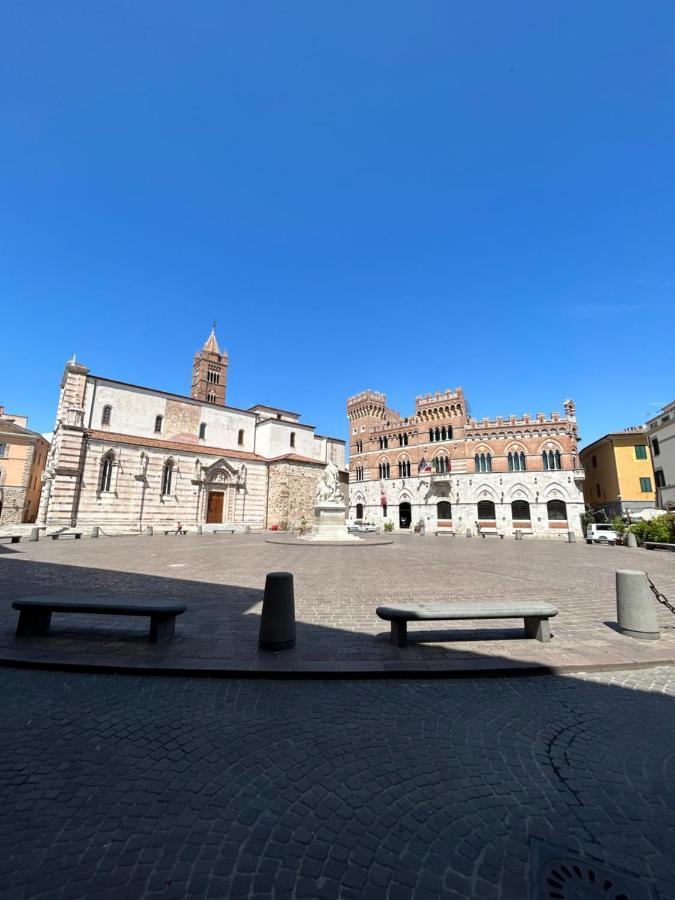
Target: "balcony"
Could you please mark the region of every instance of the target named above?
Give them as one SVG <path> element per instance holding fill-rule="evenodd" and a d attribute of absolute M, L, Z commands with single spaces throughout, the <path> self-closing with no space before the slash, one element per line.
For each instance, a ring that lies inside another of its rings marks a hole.
<path fill-rule="evenodd" d="M 451 477 L 452 473 L 448 471 L 449 472 L 434 472 L 430 473 L 431 482 L 434 483 L 449 482 Z"/>
<path fill-rule="evenodd" d="M 581 481 L 585 480 L 586 476 L 585 470 L 583 468 L 579 469 L 573 469 L 573 477 L 575 481 Z"/>

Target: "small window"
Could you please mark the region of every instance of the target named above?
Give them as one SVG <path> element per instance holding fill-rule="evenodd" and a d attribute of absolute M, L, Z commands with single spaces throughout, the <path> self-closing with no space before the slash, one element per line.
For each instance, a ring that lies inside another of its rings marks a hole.
<path fill-rule="evenodd" d="M 291 432 L 290 435 L 290 447 L 294 449 L 296 445 L 295 440 L 296 442 L 296 436 L 295 432 Z"/>
<path fill-rule="evenodd" d="M 216 396 L 215 392 L 211 391 L 207 394 L 206 401 L 211 404 L 216 404 Z"/>
<path fill-rule="evenodd" d="M 8 443 L 0 443 L 0 458 L 4 458 L 7 454 Z"/>
<path fill-rule="evenodd" d="M 199 439 L 201 440 L 205 439 L 206 433 L 206 423 L 201 423 L 199 429 Z"/>
<path fill-rule="evenodd" d="M 494 502 L 490 501 L 479 501 L 477 505 L 478 519 L 481 520 L 496 520 L 496 511 Z"/>
<path fill-rule="evenodd" d="M 164 496 L 170 495 L 171 493 L 173 474 L 173 462 L 170 460 L 164 464 L 162 474 L 161 494 Z"/>
<path fill-rule="evenodd" d="M 163 418 L 160 414 L 155 419 L 154 433 L 162 433 Z"/>
<path fill-rule="evenodd" d="M 547 504 L 548 521 L 565 521 L 567 517 L 566 505 L 564 501 L 558 500 L 550 500 Z"/>
<path fill-rule="evenodd" d="M 245 430 L 241 429 L 238 432 L 238 446 L 243 446 L 244 442 L 244 431 Z"/>
<path fill-rule="evenodd" d="M 650 477 L 640 477 L 640 489 L 642 493 L 648 493 L 652 491 L 652 485 Z"/>
<path fill-rule="evenodd" d="M 635 445 L 635 458 L 644 460 L 647 459 L 647 450 L 646 445 Z"/>
<path fill-rule="evenodd" d="M 112 453 L 108 453 L 103 459 L 102 461 L 99 487 L 101 492 L 109 492 L 111 488 L 112 472 L 113 471 L 114 457 Z"/>
<path fill-rule="evenodd" d="M 665 487 L 666 483 L 664 475 L 663 470 L 655 470 L 655 481 L 656 487 L 662 488 Z"/>
<path fill-rule="evenodd" d="M 597 468 L 597 458 L 594 454 L 591 459 L 592 468 Z"/>
<path fill-rule="evenodd" d="M 511 503 L 512 516 L 512 520 L 517 521 L 521 521 L 530 520 L 530 509 L 529 502 L 521 500 L 516 500 Z"/>
<path fill-rule="evenodd" d="M 652 437 L 652 445 L 653 455 L 656 456 L 660 455 L 660 449 L 659 442 L 658 438 L 654 437 L 653 439 Z"/>
<path fill-rule="evenodd" d="M 447 501 L 441 501 L 437 503 L 437 520 L 452 520 L 451 504 Z"/>
<path fill-rule="evenodd" d="M 110 425 L 111 419 L 112 408 L 109 404 L 103 407 L 101 421 L 101 425 Z"/>
<path fill-rule="evenodd" d="M 596 489 L 597 497 L 600 498 L 601 498 L 602 494 L 601 487 L 599 483 L 596 483 Z"/>

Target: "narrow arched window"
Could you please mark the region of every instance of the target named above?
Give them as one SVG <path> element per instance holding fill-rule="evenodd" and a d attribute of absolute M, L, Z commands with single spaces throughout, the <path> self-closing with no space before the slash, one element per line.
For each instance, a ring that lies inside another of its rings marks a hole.
<path fill-rule="evenodd" d="M 238 432 L 238 446 L 243 446 L 244 442 L 244 431 L 245 430 L 241 429 Z"/>
<path fill-rule="evenodd" d="M 447 501 L 441 501 L 437 503 L 437 520 L 452 520 L 451 504 Z"/>
<path fill-rule="evenodd" d="M 494 502 L 485 500 L 483 501 L 479 501 L 477 505 L 478 519 L 481 520 L 496 520 L 496 511 Z"/>
<path fill-rule="evenodd" d="M 480 466 L 480 456 L 479 454 L 475 454 L 474 461 L 475 465 L 475 469 L 476 473 L 481 471 Z"/>
<path fill-rule="evenodd" d="M 100 481 L 100 492 L 108 492 L 111 490 L 112 474 L 114 462 L 114 456 L 112 451 L 104 456 L 101 466 Z"/>
<path fill-rule="evenodd" d="M 362 503 L 357 503 L 356 506 L 356 518 L 357 520 L 361 520 L 363 519 L 364 511 L 364 507 Z"/>
<path fill-rule="evenodd" d="M 434 438 L 437 443 L 440 439 L 440 429 L 436 426 L 434 433 Z"/>
<path fill-rule="evenodd" d="M 452 426 L 448 426 L 447 431 L 447 436 L 448 440 L 452 439 L 453 435 L 453 430 Z"/>
<path fill-rule="evenodd" d="M 101 425 L 110 425 L 111 421 L 112 408 L 109 404 L 103 407 L 101 421 Z"/>
<path fill-rule="evenodd" d="M 554 468 L 558 470 L 562 469 L 561 468 L 561 455 L 559 450 L 556 450 L 554 454 Z"/>
<path fill-rule="evenodd" d="M 199 439 L 201 440 L 205 439 L 206 433 L 206 423 L 201 423 L 199 429 Z"/>
<path fill-rule="evenodd" d="M 161 415 L 157 415 L 155 419 L 154 432 L 157 433 L 162 433 L 163 418 Z"/>
<path fill-rule="evenodd" d="M 290 435 L 290 446 L 291 448 L 295 448 L 295 440 L 296 436 L 295 432 L 291 432 Z"/>
<path fill-rule="evenodd" d="M 207 402 L 211 404 L 215 404 L 216 402 L 216 393 L 212 391 L 210 391 L 207 395 Z"/>
<path fill-rule="evenodd" d="M 445 426 L 444 425 L 441 429 L 441 440 L 446 440 L 446 434 L 447 434 Z"/>
<path fill-rule="evenodd" d="M 530 509 L 529 502 L 521 500 L 511 502 L 512 520 L 517 521 L 521 521 L 530 520 Z"/>
<path fill-rule="evenodd" d="M 172 461 L 170 460 L 163 465 L 162 475 L 161 494 L 164 496 L 171 494 L 173 475 L 173 469 L 174 465 Z"/>
<path fill-rule="evenodd" d="M 521 451 L 518 455 L 519 456 L 520 466 L 520 471 L 525 471 L 526 469 L 526 460 L 524 452 Z"/>
<path fill-rule="evenodd" d="M 544 468 L 548 470 L 548 453 L 544 450 L 541 455 L 541 457 L 544 463 Z"/>
<path fill-rule="evenodd" d="M 547 502 L 547 513 L 549 521 L 562 521 L 567 519 L 566 503 L 563 501 L 555 499 Z"/>
<path fill-rule="evenodd" d="M 429 431 L 429 438 L 430 442 L 434 442 L 434 432 L 433 428 L 430 428 Z"/>

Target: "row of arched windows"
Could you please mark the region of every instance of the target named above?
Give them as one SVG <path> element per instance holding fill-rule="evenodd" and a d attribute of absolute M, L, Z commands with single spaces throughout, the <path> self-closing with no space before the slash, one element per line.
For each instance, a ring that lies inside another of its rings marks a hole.
<path fill-rule="evenodd" d="M 386 436 L 381 436 L 379 439 L 379 448 L 380 450 L 384 449 L 388 449 L 388 437 Z"/>
<path fill-rule="evenodd" d="M 492 472 L 491 454 L 489 452 L 485 453 L 484 452 L 479 454 L 475 454 L 475 472 Z"/>
<path fill-rule="evenodd" d="M 559 450 L 546 450 L 542 452 L 542 458 L 545 470 L 561 470 L 561 455 Z"/>
<path fill-rule="evenodd" d="M 403 460 L 398 462 L 398 477 L 401 478 L 410 477 L 411 471 L 411 464 L 409 460 Z"/>
<path fill-rule="evenodd" d="M 390 479 L 390 462 L 382 462 L 378 464 L 379 474 L 379 479 Z"/>
<path fill-rule="evenodd" d="M 358 481 L 363 481 L 364 479 L 364 468 L 361 466 L 357 466 L 354 471 L 355 471 L 355 480 Z"/>
<path fill-rule="evenodd" d="M 567 519 L 567 513 L 565 501 L 554 499 L 547 502 L 547 517 L 549 521 L 562 521 Z M 522 500 L 515 500 L 511 504 L 512 521 L 529 521 L 531 517 L 529 502 Z M 484 500 L 477 503 L 477 515 L 479 520 L 486 521 L 491 521 L 496 520 L 496 509 L 494 501 Z"/>
<path fill-rule="evenodd" d="M 451 440 L 453 436 L 453 431 L 452 426 L 441 426 L 443 427 L 429 428 L 429 441 L 432 442 Z"/>
<path fill-rule="evenodd" d="M 103 493 L 111 492 L 113 470 L 115 463 L 114 453 L 111 451 L 103 457 L 101 463 L 99 481 L 99 491 Z M 174 477 L 174 471 L 175 465 L 173 460 L 169 459 L 164 464 L 162 468 L 161 481 L 161 495 L 166 496 L 171 494 Z"/>
<path fill-rule="evenodd" d="M 508 452 L 508 471 L 526 471 L 526 460 L 524 452 L 520 451 L 520 452 Z"/>

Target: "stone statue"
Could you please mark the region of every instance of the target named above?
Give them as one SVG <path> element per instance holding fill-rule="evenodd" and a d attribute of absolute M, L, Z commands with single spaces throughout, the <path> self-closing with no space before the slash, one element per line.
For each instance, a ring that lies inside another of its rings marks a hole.
<path fill-rule="evenodd" d="M 344 495 L 340 483 L 339 470 L 333 461 L 329 461 L 318 482 L 316 492 L 315 502 L 317 506 L 327 503 L 332 503 L 344 505 Z"/>

